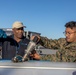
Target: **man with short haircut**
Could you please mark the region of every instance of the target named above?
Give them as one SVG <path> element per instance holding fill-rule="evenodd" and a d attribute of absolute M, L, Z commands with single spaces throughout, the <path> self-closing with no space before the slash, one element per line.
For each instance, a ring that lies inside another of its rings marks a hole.
<path fill-rule="evenodd" d="M 25 27 L 22 22 L 18 21 L 14 22 L 12 26 L 13 34 L 14 35 L 10 35 L 12 36 L 6 38 L 4 41 L 2 49 L 2 59 L 11 59 L 15 57 L 17 55 L 19 55 L 23 57 L 26 52 L 25 50 L 26 50 L 28 45 L 30 41 L 30 40 L 25 37 L 24 38 L 23 32 L 24 34 L 24 29 Z M 32 58 L 35 59 L 39 60 L 40 58 L 40 56 L 36 53 L 34 54 L 33 54 Z"/>
<path fill-rule="evenodd" d="M 71 21 L 65 24 L 65 26 L 66 28 L 64 34 L 66 37 L 65 39 L 61 39 L 61 38 L 57 40 L 51 40 L 47 38 L 41 37 L 41 42 L 43 43 L 41 43 L 44 47 L 52 49 L 56 49 L 57 51 L 57 49 L 59 50 L 55 53 L 57 54 L 46 55 L 41 58 L 41 60 L 47 60 L 56 61 L 60 62 L 58 61 L 69 62 L 76 62 L 76 22 L 75 21 Z"/>

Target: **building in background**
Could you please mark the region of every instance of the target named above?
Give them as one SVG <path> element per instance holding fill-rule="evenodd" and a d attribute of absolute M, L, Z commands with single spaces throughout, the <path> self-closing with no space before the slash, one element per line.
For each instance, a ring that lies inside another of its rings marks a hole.
<path fill-rule="evenodd" d="M 29 39 L 30 39 L 31 36 L 36 35 L 41 35 L 41 33 L 30 31 L 24 31 L 24 36 Z M 8 35 L 6 36 L 9 36 L 13 34 L 12 29 L 10 28 L 0 28 L 1 29 Z"/>

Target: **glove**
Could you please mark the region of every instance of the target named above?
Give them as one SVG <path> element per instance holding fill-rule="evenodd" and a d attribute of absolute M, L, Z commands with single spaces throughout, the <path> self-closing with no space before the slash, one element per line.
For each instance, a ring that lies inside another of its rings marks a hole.
<path fill-rule="evenodd" d="M 12 59 L 12 60 L 14 63 L 23 62 L 22 59 L 23 57 L 21 55 L 17 55 L 13 58 Z M 28 57 L 27 59 L 24 61 L 28 61 Z"/>
<path fill-rule="evenodd" d="M 1 29 L 0 30 L 0 38 L 7 38 L 7 36 L 5 32 Z"/>
<path fill-rule="evenodd" d="M 22 56 L 18 55 L 16 55 L 13 59 L 12 57 L 12 61 L 17 63 L 18 62 L 22 62 Z"/>

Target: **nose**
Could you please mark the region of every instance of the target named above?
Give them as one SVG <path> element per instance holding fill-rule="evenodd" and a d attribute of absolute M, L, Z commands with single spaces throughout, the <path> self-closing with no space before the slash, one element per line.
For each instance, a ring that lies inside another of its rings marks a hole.
<path fill-rule="evenodd" d="M 19 30 L 19 33 L 22 34 L 23 34 L 23 30 Z"/>
<path fill-rule="evenodd" d="M 70 37 L 69 34 L 66 34 L 65 37 L 68 38 Z"/>
<path fill-rule="evenodd" d="M 19 32 L 23 32 L 23 30 L 19 30 Z"/>
<path fill-rule="evenodd" d="M 67 32 L 65 35 L 67 38 L 69 36 Z"/>

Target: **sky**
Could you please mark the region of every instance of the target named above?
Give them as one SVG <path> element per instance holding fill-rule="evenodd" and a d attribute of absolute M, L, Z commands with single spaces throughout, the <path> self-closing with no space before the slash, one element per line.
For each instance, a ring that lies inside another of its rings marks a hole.
<path fill-rule="evenodd" d="M 25 28 L 25 32 L 27 29 L 27 31 L 31 31 L 41 33 L 41 36 L 48 37 L 50 39 L 55 39 L 64 38 L 65 36 L 64 37 L 63 33 L 65 30 L 65 24 L 70 21 L 76 21 L 76 0 L 0 0 L 0 28 L 12 28 L 12 24 L 16 21 L 20 21 L 24 23 L 23 24 L 28 28 Z"/>

